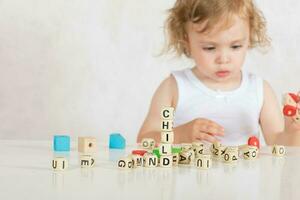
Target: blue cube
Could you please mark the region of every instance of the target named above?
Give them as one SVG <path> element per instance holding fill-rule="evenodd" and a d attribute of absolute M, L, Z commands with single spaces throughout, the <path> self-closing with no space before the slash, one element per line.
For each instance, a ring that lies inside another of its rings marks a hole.
<path fill-rule="evenodd" d="M 54 151 L 70 151 L 70 137 L 66 135 L 55 135 L 54 138 L 53 145 Z"/>
<path fill-rule="evenodd" d="M 126 140 L 125 139 L 121 134 L 117 133 L 112 133 L 111 135 L 110 133 L 109 144 L 109 148 L 112 149 L 125 149 L 126 144 Z"/>

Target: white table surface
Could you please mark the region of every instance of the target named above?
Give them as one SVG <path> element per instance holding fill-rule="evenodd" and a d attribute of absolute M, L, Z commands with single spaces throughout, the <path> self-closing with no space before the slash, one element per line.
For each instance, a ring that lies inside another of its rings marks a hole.
<path fill-rule="evenodd" d="M 72 149 L 68 156 L 69 160 L 69 170 L 62 172 L 54 172 L 51 168 L 51 161 L 54 155 L 52 151 L 52 142 L 38 141 L 10 141 L 0 140 L 0 199 L 26 199 L 30 200 L 39 199 L 95 199 L 99 200 L 106 199 L 147 199 L 151 200 L 168 199 L 216 199 L 220 200 L 227 199 L 265 199 L 300 199 L 300 148 L 287 148 L 287 155 L 283 158 L 272 157 L 270 147 L 261 148 L 260 158 L 255 161 L 248 161 L 240 159 L 237 165 L 233 166 L 219 162 L 213 162 L 212 168 L 208 170 L 200 170 L 193 166 L 181 166 L 168 169 L 160 168 L 141 168 L 130 170 L 121 170 L 117 168 L 116 159 L 120 156 L 128 154 L 132 148 L 128 148 L 124 151 L 109 151 L 106 146 L 101 147 L 96 155 L 96 166 L 91 169 L 81 169 L 78 163 L 78 154 L 74 144 L 72 144 Z"/>

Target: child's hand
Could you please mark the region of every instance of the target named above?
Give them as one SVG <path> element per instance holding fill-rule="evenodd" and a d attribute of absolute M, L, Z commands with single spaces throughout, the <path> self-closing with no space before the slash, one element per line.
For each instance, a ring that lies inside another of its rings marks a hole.
<path fill-rule="evenodd" d="M 285 117 L 285 132 L 288 133 L 300 133 L 300 120 L 296 120 L 291 117 Z"/>
<path fill-rule="evenodd" d="M 212 143 L 219 140 L 214 136 L 224 136 L 224 128 L 211 120 L 200 118 L 194 120 L 175 128 L 175 129 L 179 134 L 179 139 L 181 143 L 186 142 L 190 142 L 198 140 L 205 140 Z"/>

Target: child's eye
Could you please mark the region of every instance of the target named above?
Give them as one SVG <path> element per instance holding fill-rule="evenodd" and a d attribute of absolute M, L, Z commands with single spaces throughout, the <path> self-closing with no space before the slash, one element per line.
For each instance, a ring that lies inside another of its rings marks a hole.
<path fill-rule="evenodd" d="M 242 45 L 234 45 L 230 48 L 234 49 L 238 49 L 242 47 Z"/>
<path fill-rule="evenodd" d="M 210 51 L 216 50 L 215 49 L 215 47 L 204 47 L 203 50 Z"/>

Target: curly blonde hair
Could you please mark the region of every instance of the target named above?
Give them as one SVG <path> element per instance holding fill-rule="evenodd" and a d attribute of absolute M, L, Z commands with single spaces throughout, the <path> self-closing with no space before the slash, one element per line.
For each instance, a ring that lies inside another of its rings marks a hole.
<path fill-rule="evenodd" d="M 221 28 L 226 28 L 230 26 L 231 16 L 237 15 L 242 18 L 248 20 L 250 28 L 250 43 L 249 48 L 260 47 L 266 47 L 270 46 L 270 39 L 267 35 L 266 30 L 266 21 L 261 11 L 254 5 L 253 0 L 176 0 L 174 7 L 168 10 L 168 16 L 165 23 L 166 39 L 167 37 L 165 52 L 175 52 L 177 56 L 185 55 L 189 58 L 189 53 L 186 44 L 187 39 L 186 26 L 188 22 L 200 24 L 206 22 L 205 26 L 202 32 L 209 32 L 218 22 L 222 18 L 227 20 Z"/>

